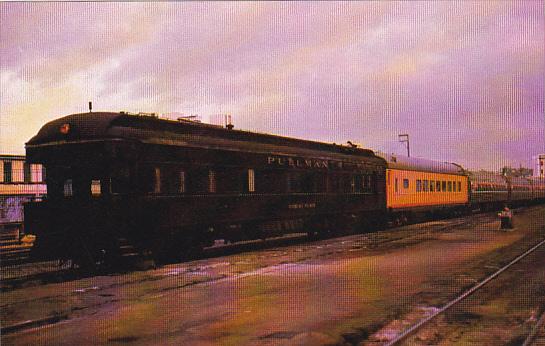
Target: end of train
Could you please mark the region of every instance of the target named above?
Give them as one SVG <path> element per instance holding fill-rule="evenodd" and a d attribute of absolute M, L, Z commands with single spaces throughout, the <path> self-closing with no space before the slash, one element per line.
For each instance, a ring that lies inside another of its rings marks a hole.
<path fill-rule="evenodd" d="M 46 166 L 48 195 L 46 200 L 25 206 L 25 217 L 29 231 L 37 235 L 34 253 L 37 258 L 60 257 L 74 260 L 79 266 L 94 266 L 100 263 L 119 263 L 128 258 L 151 257 L 157 261 L 166 261 L 200 249 L 218 239 L 238 240 L 255 239 L 308 230 L 310 236 L 329 233 L 333 226 L 359 224 L 370 225 L 383 223 L 386 208 L 385 183 L 385 161 L 370 150 L 229 129 L 187 121 L 172 121 L 149 116 L 136 116 L 123 113 L 85 113 L 70 115 L 47 123 L 26 145 L 27 159 Z"/>

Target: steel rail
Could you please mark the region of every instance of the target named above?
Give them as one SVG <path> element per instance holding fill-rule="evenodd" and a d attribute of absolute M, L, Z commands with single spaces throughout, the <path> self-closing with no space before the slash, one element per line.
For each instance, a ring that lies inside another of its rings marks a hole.
<path fill-rule="evenodd" d="M 532 345 L 536 338 L 538 334 L 540 328 L 544 325 L 545 321 L 545 311 L 544 311 L 541 316 L 540 318 L 534 326 L 534 327 L 529 334 L 522 346 L 528 346 Z"/>
<path fill-rule="evenodd" d="M 17 332 L 28 329 L 40 327 L 57 323 L 68 319 L 68 315 L 55 315 L 57 316 L 52 316 L 40 319 L 32 320 L 28 320 L 21 323 L 13 324 L 15 325 L 5 326 L 0 328 L 0 334 L 5 335 Z"/>
<path fill-rule="evenodd" d="M 494 279 L 510 267 L 515 264 L 528 255 L 544 244 L 545 244 L 545 239 L 544 239 L 500 269 L 461 295 L 455 299 L 451 301 L 429 316 L 404 331 L 388 342 L 383 345 L 386 346 L 392 346 L 402 341 L 415 332 L 424 325 L 456 304 L 469 296 L 481 288 L 489 282 Z"/>

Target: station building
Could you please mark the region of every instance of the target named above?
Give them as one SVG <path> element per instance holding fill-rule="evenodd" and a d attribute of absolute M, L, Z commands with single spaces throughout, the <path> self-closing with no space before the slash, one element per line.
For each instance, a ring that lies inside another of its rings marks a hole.
<path fill-rule="evenodd" d="M 533 159 L 535 165 L 534 170 L 534 176 L 537 177 L 541 178 L 545 178 L 545 154 L 541 154 L 534 156 Z"/>
<path fill-rule="evenodd" d="M 25 162 L 25 156 L 19 155 L 0 155 L 0 228 L 10 224 L 19 224 L 23 222 L 23 204 L 28 201 L 40 199 L 46 195 L 47 191 L 45 181 L 46 173 L 44 167 L 39 164 L 29 164 Z"/>

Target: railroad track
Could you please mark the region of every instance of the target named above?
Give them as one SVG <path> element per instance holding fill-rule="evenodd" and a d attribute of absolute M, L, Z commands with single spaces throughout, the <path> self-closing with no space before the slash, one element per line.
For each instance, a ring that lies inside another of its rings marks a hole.
<path fill-rule="evenodd" d="M 78 269 L 70 268 L 68 264 L 59 267 L 59 261 L 55 260 L 47 262 L 39 262 L 31 263 L 29 256 L 31 246 L 20 252 L 6 253 L 2 256 L 1 265 L 3 270 L 0 290 L 7 290 L 18 287 L 28 281 L 32 281 L 44 283 L 57 282 L 64 277 L 72 279 L 81 276 L 88 276 L 90 273 L 78 273 Z M 204 258 L 212 258 L 230 255 L 247 251 L 257 251 L 274 247 L 295 245 L 308 242 L 308 238 L 306 233 L 294 233 L 279 237 L 269 238 L 265 240 L 252 240 L 226 244 L 222 244 L 204 248 L 203 255 Z M 429 229 L 422 230 L 422 232 L 441 232 L 451 228 L 467 224 L 468 220 L 462 220 L 449 224 L 431 225 Z M 366 235 L 371 238 L 373 243 L 382 243 L 381 237 L 382 232 L 371 232 Z M 36 270 L 20 270 L 27 274 L 16 274 L 19 269 L 31 265 L 36 266 Z M 350 236 L 350 234 L 345 234 L 326 238 L 320 240 L 333 239 L 339 237 Z M 390 229 L 395 233 L 397 228 Z M 414 236 L 414 231 L 410 233 Z M 6 276 L 6 271 L 10 272 Z"/>
<path fill-rule="evenodd" d="M 21 242 L 19 230 L 22 226 L 21 222 L 9 226 L 11 229 L 2 231 L 0 235 L 0 263 L 2 267 L 19 265 L 31 263 L 30 253 L 33 244 Z M 298 243 L 306 240 L 305 233 L 294 233 L 278 237 L 268 238 L 265 242 L 258 240 L 243 241 L 223 246 L 216 246 L 205 248 L 206 257 L 216 257 L 235 253 L 238 251 L 245 251 L 266 248 L 270 246 L 284 245 L 292 243 Z M 455 228 L 471 224 L 473 220 L 468 220 L 464 218 L 460 218 L 451 224 L 432 226 L 430 231 L 441 232 L 451 228 Z M 442 219 L 421 221 L 414 223 L 410 223 L 400 226 L 393 225 L 388 228 L 394 230 L 400 227 L 412 226 L 432 222 L 439 222 L 449 220 L 458 219 L 458 217 Z M 332 234 L 325 238 L 338 237 L 342 237 L 351 234 L 342 232 L 336 235 Z M 515 211 L 521 208 L 516 208 Z"/>
<path fill-rule="evenodd" d="M 21 264 L 28 263 L 30 260 L 30 251 L 32 247 L 32 244 L 16 244 L 14 245 L 6 246 L 2 246 L 0 254 L 0 261 L 2 262 L 2 266 Z"/>
<path fill-rule="evenodd" d="M 268 238 L 264 241 L 259 239 L 255 240 L 244 241 L 217 246 L 208 247 L 204 248 L 205 257 L 215 257 L 227 255 L 243 251 L 259 250 L 273 246 L 281 246 L 285 245 L 296 244 L 307 241 L 306 233 L 297 233 L 289 234 L 279 237 Z M 22 243 L 19 239 L 19 232 L 15 235 L 9 235 L 3 240 L 0 239 L 0 262 L 2 267 L 13 266 L 31 263 L 30 252 L 32 247 L 32 243 Z M 430 231 L 439 232 L 465 225 L 471 222 L 467 220 L 460 220 L 450 224 L 436 226 L 432 226 Z M 324 238 L 325 239 L 348 236 L 349 234 L 338 233 L 339 234 Z M 411 226 L 418 225 L 418 223 L 404 225 Z M 400 227 L 391 227 L 390 229 L 395 230 Z M 425 224 L 431 221 L 427 221 L 421 224 Z"/>
<path fill-rule="evenodd" d="M 514 259 L 506 265 L 474 286 L 432 313 L 432 314 L 416 323 L 399 334 L 393 339 L 384 344 L 386 346 L 391 346 L 399 344 L 415 333 L 437 317 L 443 314 L 452 307 L 473 294 L 477 291 L 496 278 L 511 267 L 530 254 L 545 244 L 545 238 L 533 246 L 525 252 Z M 532 345 L 532 342 L 537 339 L 545 340 L 545 332 L 543 331 L 544 325 L 544 317 L 545 313 L 542 313 L 541 317 L 526 340 L 524 344 L 526 346 Z"/>
<path fill-rule="evenodd" d="M 80 271 L 76 268 L 71 268 L 68 262 L 59 267 L 59 260 L 44 262 L 30 262 L 28 256 L 30 247 L 7 260 L 2 259 L 1 263 L 2 271 L 2 279 L 0 283 L 0 291 L 6 291 L 18 288 L 32 281 L 37 285 L 74 279 L 80 277 L 88 277 L 92 273 Z M 279 246 L 295 245 L 308 242 L 306 233 L 295 233 L 280 237 L 263 240 L 252 240 L 214 246 L 205 248 L 203 252 L 203 258 L 211 258 L 225 256 L 247 251 L 256 251 Z M 407 231 L 412 236 L 423 233 L 434 232 L 443 232 L 450 229 L 470 224 L 474 221 L 464 218 L 459 219 L 439 220 L 417 224 L 406 225 L 412 227 L 420 225 L 425 226 L 418 231 L 414 230 L 402 230 L 399 238 L 391 239 L 387 236 L 390 242 L 403 238 Z M 383 244 L 384 232 L 372 232 L 365 235 L 373 244 Z M 399 232 L 401 228 L 395 227 L 385 232 Z M 323 240 L 346 236 L 351 234 L 347 234 L 324 238 Z"/>
<path fill-rule="evenodd" d="M 28 242 L 22 241 L 20 231 L 22 226 L 19 222 L 18 224 L 2 225 L 2 229 L 0 231 L 0 261 L 3 266 L 19 264 L 28 262 L 30 258 L 30 251 L 32 247 L 32 242 Z"/>
<path fill-rule="evenodd" d="M 59 282 L 97 275 L 99 273 L 95 273 L 80 270 L 71 266 L 71 262 L 60 263 L 59 260 L 55 260 L 44 262 L 29 262 L 29 257 L 19 257 L 17 260 L 7 261 L 2 260 L 2 280 L 0 280 L 0 291 L 7 291 L 18 288 L 31 282 L 33 282 L 38 285 Z M 211 258 L 225 256 L 246 251 L 256 251 L 279 246 L 286 246 L 299 244 L 307 241 L 306 233 L 295 233 L 286 236 L 261 240 L 244 241 L 230 244 L 226 244 L 204 248 L 203 258 Z M 130 267 L 124 269 L 120 267 L 118 270 L 124 270 L 131 269 Z"/>
<path fill-rule="evenodd" d="M 535 344 L 538 345 L 544 345 L 545 343 L 545 308 L 544 310 L 541 315 L 541 316 L 528 336 L 522 346 L 530 346 Z"/>

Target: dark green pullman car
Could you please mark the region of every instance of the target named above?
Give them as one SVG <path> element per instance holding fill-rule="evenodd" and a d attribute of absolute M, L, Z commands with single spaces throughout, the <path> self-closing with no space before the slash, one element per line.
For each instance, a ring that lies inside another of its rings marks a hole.
<path fill-rule="evenodd" d="M 265 238 L 276 235 L 304 231 L 311 236 L 349 228 L 356 224 L 362 227 L 384 223 L 385 205 L 385 161 L 369 150 L 236 130 L 184 120 L 176 121 L 123 113 L 86 113 L 71 115 L 49 122 L 26 145 L 27 161 L 46 166 L 48 196 L 46 200 L 25 205 L 26 231 L 37 235 L 34 251 L 35 258 L 70 258 L 80 265 L 95 265 L 101 262 L 114 263 L 122 258 L 137 254 L 165 260 L 211 244 L 216 239 L 236 240 Z"/>

